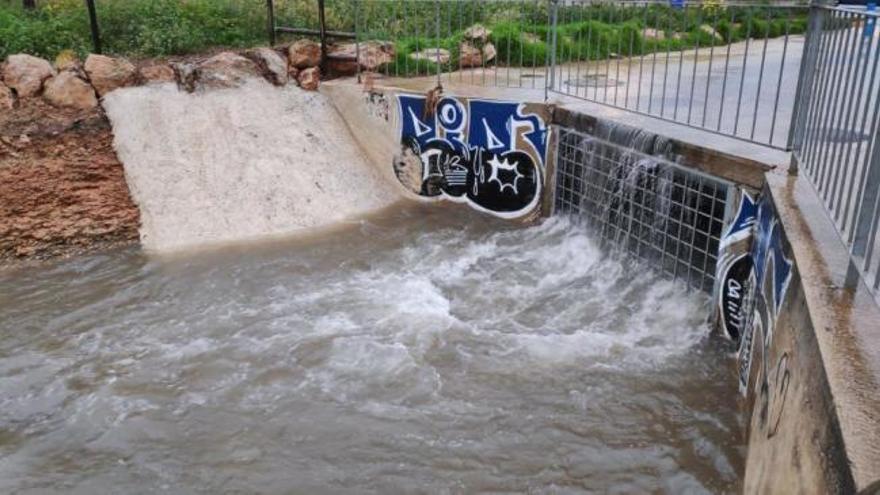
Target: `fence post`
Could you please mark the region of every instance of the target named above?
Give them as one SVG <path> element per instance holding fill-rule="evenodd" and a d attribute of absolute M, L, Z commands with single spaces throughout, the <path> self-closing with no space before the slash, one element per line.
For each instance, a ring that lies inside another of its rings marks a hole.
<path fill-rule="evenodd" d="M 362 83 L 360 57 L 360 8 L 361 2 L 357 0 L 353 0 L 354 2 L 355 37 L 355 53 L 357 84 Z"/>
<path fill-rule="evenodd" d="M 436 39 L 435 58 L 437 69 L 437 87 L 442 87 L 441 78 L 440 46 L 440 0 L 435 0 L 435 35 Z"/>
<path fill-rule="evenodd" d="M 275 20 L 274 5 L 274 0 L 267 0 L 267 28 L 270 46 L 275 46 L 276 42 Z"/>
<path fill-rule="evenodd" d="M 318 0 L 319 29 L 321 57 L 320 68 L 322 76 L 327 73 L 327 52 L 328 52 L 326 31 L 325 12 L 325 0 Z"/>
<path fill-rule="evenodd" d="M 798 153 L 801 149 L 806 129 L 805 129 L 808 106 L 807 102 L 810 98 L 818 59 L 818 47 L 822 34 L 824 15 L 824 10 L 813 4 L 810 8 L 808 23 L 802 60 L 800 64 L 791 123 L 786 147 L 792 151 L 790 173 L 796 173 L 798 165 Z"/>
<path fill-rule="evenodd" d="M 550 30 L 547 32 L 550 39 L 548 44 L 550 48 L 547 57 L 550 60 L 545 60 L 545 92 L 544 99 L 546 102 L 549 98 L 549 91 L 555 87 L 556 69 L 557 32 L 558 12 L 558 0 L 550 0 Z"/>
<path fill-rule="evenodd" d="M 100 34 L 96 10 L 95 0 L 86 0 L 86 4 L 89 16 L 92 41 L 94 51 L 97 55 L 102 53 Z"/>

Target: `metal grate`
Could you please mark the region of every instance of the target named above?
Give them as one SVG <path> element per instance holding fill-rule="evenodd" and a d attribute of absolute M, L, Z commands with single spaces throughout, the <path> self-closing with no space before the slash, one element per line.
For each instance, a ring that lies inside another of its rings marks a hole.
<path fill-rule="evenodd" d="M 558 127 L 556 171 L 555 213 L 571 215 L 586 222 L 599 236 L 604 244 L 611 244 L 649 262 L 654 268 L 676 280 L 683 280 L 689 287 L 709 292 L 713 289 L 718 249 L 724 223 L 727 195 L 730 184 L 661 159 L 634 151 L 573 130 Z"/>

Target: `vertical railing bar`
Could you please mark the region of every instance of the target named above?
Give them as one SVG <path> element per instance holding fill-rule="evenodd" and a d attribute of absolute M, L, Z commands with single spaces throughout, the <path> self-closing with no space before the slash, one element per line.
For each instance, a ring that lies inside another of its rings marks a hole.
<path fill-rule="evenodd" d="M 770 133 L 769 138 L 769 143 L 772 147 L 774 141 L 775 129 L 781 89 L 786 60 L 789 41 L 791 18 L 792 20 L 792 9 L 788 9 L 786 13 L 785 33 L 784 38 L 783 50 L 774 98 L 773 112 L 772 112 Z M 806 52 L 809 48 L 808 41 L 805 40 L 803 57 L 807 56 Z M 799 104 L 796 97 L 795 99 L 795 105 Z M 797 111 L 793 109 L 793 115 Z"/>
<path fill-rule="evenodd" d="M 663 118 L 665 114 L 665 105 L 667 89 L 668 72 L 670 56 L 670 48 L 668 40 L 665 49 L 665 58 L 663 76 L 660 116 Z M 673 23 L 671 15 L 667 21 L 667 29 L 663 30 L 665 40 L 667 30 L 671 32 L 671 28 Z"/>
<path fill-rule="evenodd" d="M 702 9 L 698 9 L 697 28 L 696 46 L 694 54 L 694 59 L 688 108 L 687 122 L 690 126 L 691 123 L 691 119 L 694 102 L 694 95 L 698 63 L 699 61 L 699 52 L 701 39 L 703 14 Z"/>
<path fill-rule="evenodd" d="M 654 21 L 654 48 L 652 52 L 652 63 L 650 83 L 649 89 L 648 112 L 650 114 L 653 108 L 653 94 L 655 77 L 656 67 L 656 62 L 658 47 L 659 32 L 657 28 L 659 23 L 658 22 L 659 12 L 655 12 Z"/>
<path fill-rule="evenodd" d="M 361 72 L 360 49 L 360 29 L 359 20 L 360 2 L 357 0 L 352 0 L 354 7 L 355 39 L 355 48 L 356 78 L 358 84 L 362 83 Z"/>
<path fill-rule="evenodd" d="M 578 48 L 576 67 L 574 90 L 575 97 L 579 94 L 581 85 L 586 86 L 585 82 L 588 78 L 581 79 L 582 51 L 582 26 L 578 28 L 577 44 Z M 580 4 L 580 10 L 579 25 L 583 24 L 584 12 L 583 1 Z"/>
<path fill-rule="evenodd" d="M 722 119 L 725 106 L 725 99 L 729 68 L 731 47 L 733 43 L 733 26 L 735 26 L 736 11 L 732 10 L 730 23 L 731 27 L 728 36 L 725 59 L 725 67 L 723 75 L 722 86 L 719 105 L 718 120 L 716 128 L 716 131 L 720 132 L 721 130 Z"/>
<path fill-rule="evenodd" d="M 706 127 L 706 121 L 709 97 L 710 84 L 712 75 L 712 71 L 714 56 L 714 50 L 716 43 L 717 32 L 718 9 L 716 8 L 713 14 L 713 20 L 711 37 L 712 39 L 710 50 L 705 89 L 704 94 L 703 110 L 702 112 L 701 127 Z"/>
<path fill-rule="evenodd" d="M 644 13 L 642 33 L 642 44 L 639 55 L 639 74 L 637 92 L 636 111 L 640 111 L 641 105 L 641 93 L 643 78 L 644 52 L 647 44 L 645 40 L 647 32 L 648 14 L 648 3 L 645 1 L 644 8 Z"/>
<path fill-rule="evenodd" d="M 733 134 L 734 136 L 738 135 L 739 120 L 742 103 L 742 97 L 747 69 L 748 54 L 750 45 L 752 23 L 754 15 L 750 9 L 749 11 L 747 25 L 747 31 L 745 43 L 745 47 L 743 57 L 743 65 L 741 75 L 740 84 L 738 90 L 737 106 L 734 121 L 734 127 Z"/>
<path fill-rule="evenodd" d="M 603 88 L 603 102 L 607 103 L 609 82 L 608 79 L 610 74 L 611 48 L 611 40 L 610 38 L 606 40 L 606 49 L 605 60 L 606 64 Z M 613 3 L 608 3 L 608 24 L 613 30 L 615 9 Z"/>
<path fill-rule="evenodd" d="M 586 81 L 590 79 L 590 73 L 592 64 L 593 44 L 592 46 L 593 6 L 592 2 L 588 2 L 588 6 L 587 10 L 588 16 L 588 22 L 587 53 L 586 62 L 587 66 L 585 70 L 588 73 L 585 77 Z M 584 98 L 589 98 L 588 94 L 589 86 L 585 84 L 584 87 Z M 595 74 L 596 78 L 599 74 Z"/>
<path fill-rule="evenodd" d="M 627 67 L 626 71 L 627 75 L 627 80 L 625 90 L 625 97 L 624 108 L 629 108 L 629 99 L 632 70 L 633 45 L 634 43 L 634 31 L 630 30 L 629 50 L 627 60 Z"/>
<path fill-rule="evenodd" d="M 524 46 L 523 33 L 525 28 L 528 24 L 527 18 L 522 20 L 520 25 L 523 27 L 523 32 L 518 32 L 520 52 L 518 75 L 518 87 L 523 87 L 523 73 L 524 67 L 523 63 L 524 53 Z M 527 11 L 527 0 L 521 0 L 520 5 L 520 15 L 524 15 Z"/>
<path fill-rule="evenodd" d="M 682 77 L 684 62 L 684 47 L 680 45 L 678 49 L 679 53 L 679 61 L 677 74 L 675 102 L 673 113 L 673 121 L 678 121 L 677 116 L 680 103 L 681 75 Z M 685 7 L 682 17 L 681 33 L 687 32 L 687 11 Z"/>
<path fill-rule="evenodd" d="M 798 69 L 798 76 L 793 109 L 786 142 L 786 147 L 792 150 L 792 155 L 796 168 L 803 160 L 803 147 L 807 121 L 807 112 L 815 99 L 811 97 L 817 80 L 815 72 L 820 71 L 821 67 L 818 63 L 823 39 L 825 11 L 816 6 L 810 6 L 808 10 L 808 22 L 803 51 Z"/>
<path fill-rule="evenodd" d="M 276 30 L 274 4 L 274 0 L 266 0 L 267 6 L 267 32 L 270 46 L 274 47 L 276 43 Z M 94 6 L 94 0 L 87 0 L 87 4 L 89 9 L 90 19 L 91 21 L 91 12 Z M 100 51 L 96 49 L 96 53 L 100 53 Z M 94 39 L 94 31 L 93 33 L 93 41 Z"/>
<path fill-rule="evenodd" d="M 614 97 L 613 101 L 615 106 L 617 105 L 618 93 L 619 93 L 620 71 L 620 60 L 622 56 L 621 49 L 621 35 L 623 32 L 623 25 L 626 21 L 624 19 L 624 6 L 619 6 L 621 16 L 618 21 L 621 25 L 617 39 L 618 41 L 616 55 L 616 68 L 614 84 Z"/>
<path fill-rule="evenodd" d="M 550 8 L 548 12 L 550 28 L 548 31 L 548 45 L 551 48 L 546 52 L 547 56 L 545 71 L 545 102 L 548 98 L 548 89 L 552 88 L 555 89 L 555 68 L 557 41 L 558 13 L 557 0 L 550 0 Z"/>
<path fill-rule="evenodd" d="M 535 0 L 535 7 L 534 11 L 536 15 L 533 18 L 533 27 L 534 33 L 531 33 L 533 37 L 530 37 L 533 41 L 529 43 L 535 44 L 533 42 L 536 37 L 537 39 L 537 27 L 539 18 L 537 14 L 540 12 L 540 0 Z M 532 53 L 532 87 L 534 90 L 535 86 L 537 77 L 537 51 L 533 46 Z"/>
<path fill-rule="evenodd" d="M 752 119 L 753 120 L 749 139 L 754 140 L 758 114 L 761 97 L 767 47 L 769 40 L 771 20 L 771 15 L 772 9 L 767 9 L 767 24 L 765 28 L 761 60 L 759 67 L 759 75 L 755 98 L 755 102 Z"/>

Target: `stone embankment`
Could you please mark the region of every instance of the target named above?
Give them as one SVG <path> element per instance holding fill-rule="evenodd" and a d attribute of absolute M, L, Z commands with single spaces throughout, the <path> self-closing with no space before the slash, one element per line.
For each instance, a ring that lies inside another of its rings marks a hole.
<path fill-rule="evenodd" d="M 70 51 L 63 52 L 52 62 L 26 54 L 12 55 L 0 64 L 0 266 L 24 259 L 42 258 L 85 251 L 106 246 L 138 242 L 139 210 L 131 199 L 122 166 L 114 152 L 112 130 L 101 105 L 101 98 L 117 89 L 139 85 L 176 84 L 182 90 L 192 92 L 237 87 L 249 79 L 262 77 L 275 86 L 295 84 L 306 90 L 317 90 L 321 77 L 320 68 L 321 46 L 313 41 L 301 40 L 289 46 L 220 53 L 205 57 L 192 57 L 176 60 L 150 60 L 135 62 L 122 58 L 91 54 L 83 62 Z M 330 75 L 348 75 L 357 71 L 356 59 L 364 71 L 376 70 L 394 60 L 393 47 L 388 43 L 368 42 L 361 44 L 359 52 L 351 45 L 338 45 L 329 49 L 332 53 L 360 55 L 351 60 L 328 63 Z"/>

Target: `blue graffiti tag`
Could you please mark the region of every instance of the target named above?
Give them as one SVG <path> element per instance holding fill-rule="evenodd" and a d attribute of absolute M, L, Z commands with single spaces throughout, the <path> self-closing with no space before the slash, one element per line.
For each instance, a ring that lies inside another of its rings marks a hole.
<path fill-rule="evenodd" d="M 427 97 L 419 95 L 399 95 L 401 142 L 404 158 L 395 163 L 395 172 L 403 184 L 422 196 L 438 196 L 468 203 L 476 209 L 509 218 L 529 213 L 539 203 L 547 147 L 548 127 L 540 115 L 525 113 L 523 103 L 442 97 L 433 109 L 426 108 Z"/>

